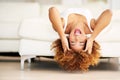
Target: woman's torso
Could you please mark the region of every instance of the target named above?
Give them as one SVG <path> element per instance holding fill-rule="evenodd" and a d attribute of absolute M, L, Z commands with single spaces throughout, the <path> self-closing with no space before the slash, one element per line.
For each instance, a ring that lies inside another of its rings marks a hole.
<path fill-rule="evenodd" d="M 89 11 L 81 9 L 82 8 L 73 8 L 69 9 L 63 12 L 61 18 L 62 16 L 62 20 L 64 27 L 63 25 L 65 33 L 68 34 L 69 34 L 71 28 L 75 26 L 73 25 L 76 25 L 80 23 L 81 23 L 85 24 L 83 26 L 86 34 L 90 34 L 92 32 L 90 28 L 90 27 L 91 13 L 90 15 Z"/>
<path fill-rule="evenodd" d="M 83 23 L 82 29 L 83 28 L 85 33 L 87 34 L 91 33 L 90 29 L 88 27 L 87 21 L 85 17 L 85 16 L 77 14 L 70 14 L 68 17 L 67 25 L 65 31 L 66 34 L 69 34 L 71 30 L 72 28 L 73 30 L 73 26 L 74 27 L 80 23 Z M 63 27 L 64 27 L 64 26 L 63 25 Z M 80 25 L 80 27 L 81 27 L 81 26 Z"/>

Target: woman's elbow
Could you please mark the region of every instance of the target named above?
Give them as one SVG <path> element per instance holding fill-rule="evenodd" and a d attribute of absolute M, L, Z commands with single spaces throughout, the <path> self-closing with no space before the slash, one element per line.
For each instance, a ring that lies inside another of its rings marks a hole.
<path fill-rule="evenodd" d="M 105 12 L 109 17 L 112 17 L 112 11 L 110 9 L 106 9 Z"/>

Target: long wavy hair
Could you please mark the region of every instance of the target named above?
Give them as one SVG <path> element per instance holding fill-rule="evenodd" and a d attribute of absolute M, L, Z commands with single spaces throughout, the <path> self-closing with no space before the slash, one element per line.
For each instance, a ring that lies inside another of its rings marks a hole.
<path fill-rule="evenodd" d="M 79 71 L 77 70 L 83 71 L 87 71 L 89 70 L 89 66 L 94 66 L 98 64 L 100 56 L 100 45 L 96 42 L 94 40 L 93 45 L 93 46 L 91 54 L 88 53 L 83 51 L 81 52 L 74 52 L 73 50 L 69 51 L 68 50 L 65 54 L 63 51 L 62 44 L 60 39 L 58 39 L 53 42 L 51 47 L 55 53 L 55 54 L 54 58 L 55 60 L 60 66 L 61 67 L 65 70 L 68 71 Z"/>

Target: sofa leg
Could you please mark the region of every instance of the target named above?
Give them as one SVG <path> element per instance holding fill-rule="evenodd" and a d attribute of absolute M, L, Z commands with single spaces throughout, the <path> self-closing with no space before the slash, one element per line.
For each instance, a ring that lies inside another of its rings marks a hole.
<path fill-rule="evenodd" d="M 110 59 L 112 58 L 108 58 L 108 63 L 110 63 Z"/>
<path fill-rule="evenodd" d="M 29 59 L 28 60 L 28 62 L 30 66 L 31 60 L 31 58 L 34 58 L 35 56 L 26 55 L 22 55 L 21 58 L 21 70 L 24 70 L 24 64 L 25 60 Z"/>
<path fill-rule="evenodd" d="M 118 57 L 116 58 L 117 70 L 120 70 L 120 58 Z"/>
<path fill-rule="evenodd" d="M 29 65 L 31 63 L 31 59 L 29 57 L 28 61 Z"/>
<path fill-rule="evenodd" d="M 21 70 L 24 70 L 24 59 L 21 59 Z"/>
<path fill-rule="evenodd" d="M 120 70 L 120 60 L 119 62 L 120 58 L 118 57 L 114 57 L 116 58 L 112 58 L 113 60 L 113 62 L 117 67 L 116 66 L 117 70 Z"/>
<path fill-rule="evenodd" d="M 29 58 L 28 60 L 27 58 L 28 64 L 28 68 L 30 68 L 31 64 L 31 58 Z"/>
<path fill-rule="evenodd" d="M 118 58 L 118 70 L 120 70 L 120 58 Z"/>

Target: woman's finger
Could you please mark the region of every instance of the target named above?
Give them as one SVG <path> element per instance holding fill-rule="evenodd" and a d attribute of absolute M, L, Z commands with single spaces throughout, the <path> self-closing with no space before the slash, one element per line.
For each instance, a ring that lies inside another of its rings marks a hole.
<path fill-rule="evenodd" d="M 65 49 L 67 48 L 64 48 L 64 52 L 65 54 L 67 50 Z"/>
<path fill-rule="evenodd" d="M 91 47 L 88 51 L 88 54 L 91 54 Z"/>
<path fill-rule="evenodd" d="M 87 46 L 84 51 L 85 53 L 87 50 Z"/>

